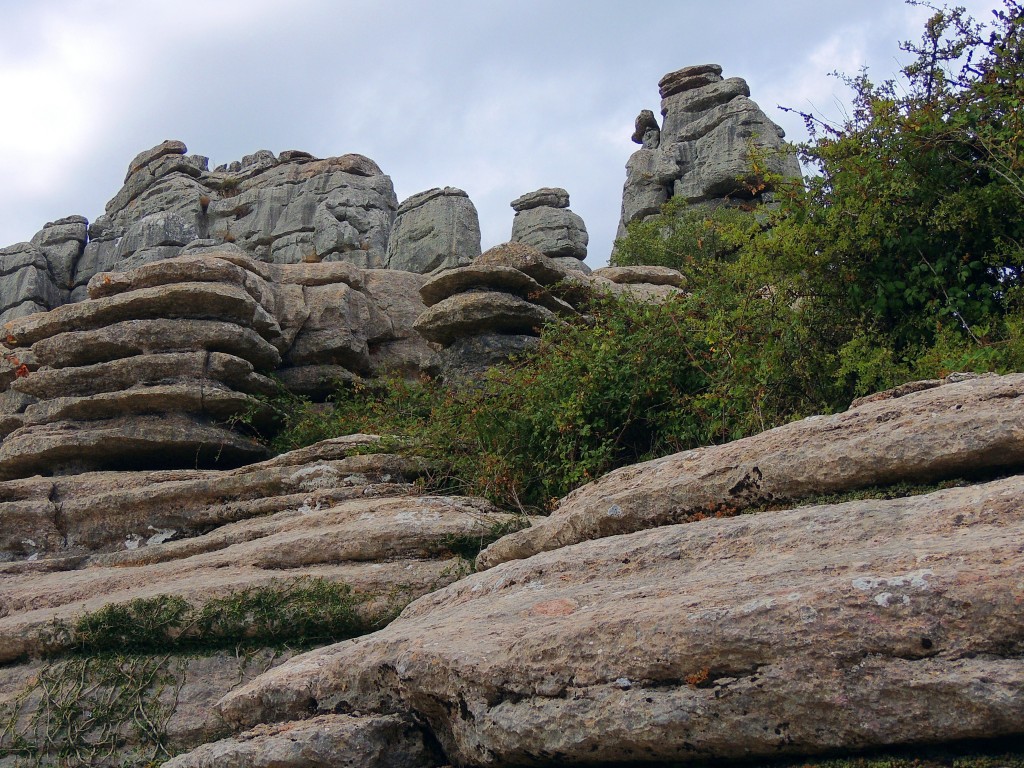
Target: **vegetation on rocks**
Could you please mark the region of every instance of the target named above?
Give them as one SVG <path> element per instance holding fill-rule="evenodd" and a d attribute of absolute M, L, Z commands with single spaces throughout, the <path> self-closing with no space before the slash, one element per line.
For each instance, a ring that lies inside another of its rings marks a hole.
<path fill-rule="evenodd" d="M 539 347 L 507 368 L 491 372 L 478 387 L 453 392 L 432 381 L 387 380 L 343 389 L 326 409 L 294 402 L 279 410 L 286 424 L 277 445 L 284 449 L 345 432 L 368 431 L 400 437 L 404 449 L 430 458 L 438 469 L 433 481 L 513 507 L 544 511 L 558 497 L 613 468 L 669 452 L 750 435 L 806 415 L 843 409 L 857 396 L 914 379 L 939 377 L 954 371 L 1024 370 L 1024 134 L 1020 107 L 1024 86 L 1024 26 L 1021 4 L 1008 0 L 990 28 L 981 27 L 958 9 L 935 12 L 920 43 L 903 46 L 916 57 L 897 79 L 874 85 L 864 73 L 846 80 L 854 92 L 854 112 L 838 126 L 805 114 L 813 140 L 800 148 L 805 164 L 817 170 L 803 185 L 772 178 L 776 204 L 757 208 L 741 202 L 712 209 L 671 201 L 661 215 L 632 225 L 616 251 L 616 263 L 672 266 L 685 274 L 690 294 L 655 306 L 626 298 L 592 297 L 586 320 L 545 328 Z"/>

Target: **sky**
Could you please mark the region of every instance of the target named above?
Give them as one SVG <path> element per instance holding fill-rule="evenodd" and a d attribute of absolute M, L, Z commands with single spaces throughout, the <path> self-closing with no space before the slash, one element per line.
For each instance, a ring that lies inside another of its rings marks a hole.
<path fill-rule="evenodd" d="M 435 186 L 465 189 L 479 211 L 484 249 L 509 239 L 513 214 L 509 201 L 542 186 L 564 187 L 590 234 L 589 266 L 606 265 L 617 227 L 627 158 L 638 147 L 629 140 L 640 109 L 659 110 L 658 81 L 663 74 L 692 64 L 721 63 L 724 77 L 745 77 L 755 102 L 797 142 L 807 138 L 800 117 L 779 110 L 781 105 L 841 120 L 849 95 L 832 71 L 854 74 L 865 65 L 875 81 L 893 77 L 903 60 L 898 41 L 918 38 L 930 11 L 895 0 L 778 0 L 774 2 L 662 0 L 631 3 L 607 0 L 0 0 L 0 247 L 28 239 L 47 222 L 76 213 L 95 220 L 118 190 L 131 158 L 166 139 L 181 139 L 192 153 L 209 156 L 211 168 L 261 149 L 301 149 L 322 157 L 358 152 L 371 158 L 392 178 L 399 200 Z M 977 19 L 989 20 L 998 0 L 960 0 Z"/>

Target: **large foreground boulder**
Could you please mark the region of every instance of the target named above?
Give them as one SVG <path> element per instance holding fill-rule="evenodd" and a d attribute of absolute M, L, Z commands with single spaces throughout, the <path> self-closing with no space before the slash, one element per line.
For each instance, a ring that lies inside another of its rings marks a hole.
<path fill-rule="evenodd" d="M 416 602 L 382 632 L 300 656 L 227 696 L 218 707 L 234 728 L 328 713 L 406 713 L 422 718 L 454 764 L 503 766 L 568 764 L 683 763 L 712 759 L 757 759 L 1024 734 L 1024 613 L 1024 550 L 1024 478 L 1018 477 L 896 500 L 855 502 L 676 525 L 579 544 L 478 573 Z"/>

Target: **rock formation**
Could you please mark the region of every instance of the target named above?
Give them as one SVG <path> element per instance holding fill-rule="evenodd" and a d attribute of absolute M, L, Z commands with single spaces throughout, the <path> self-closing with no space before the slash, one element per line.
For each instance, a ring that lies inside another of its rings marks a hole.
<path fill-rule="evenodd" d="M 579 260 L 578 268 L 585 269 L 582 260 L 586 257 L 589 238 L 582 218 L 569 210 L 569 196 L 565 189 L 557 188 L 543 188 L 522 196 L 511 202 L 511 206 L 515 212 L 510 240 L 532 246 L 550 258 L 571 258 Z M 568 261 L 565 265 L 570 268 L 578 266 Z"/>
<path fill-rule="evenodd" d="M 751 99 L 748 86 L 742 78 L 722 79 L 719 65 L 702 65 L 688 67 L 665 75 L 659 83 L 663 123 L 659 129 L 652 111 L 644 109 L 638 117 L 632 140 L 643 145 L 628 160 L 618 237 L 624 237 L 626 225 L 660 212 L 661 206 L 672 197 L 680 197 L 690 203 L 704 203 L 730 198 L 746 199 L 763 196 L 762 174 L 753 172 L 752 164 L 755 154 L 767 172 L 784 177 L 800 178 L 801 172 L 795 154 L 783 145 L 783 130 L 770 120 Z"/>
<path fill-rule="evenodd" d="M 447 187 L 443 189 L 433 189 L 411 196 L 399 206 L 392 236 L 388 244 L 387 266 L 392 269 L 423 273 L 427 273 L 466 265 L 481 252 L 481 237 L 477 211 L 465 192 L 455 188 Z"/>
<path fill-rule="evenodd" d="M 907 387 L 835 417 L 815 417 L 718 449 L 688 452 L 611 474 L 562 501 L 570 511 L 586 499 L 603 499 L 602 516 L 627 522 L 600 539 L 560 547 L 472 575 L 414 602 L 386 629 L 294 658 L 224 697 L 217 708 L 238 736 L 176 759 L 175 768 L 206 766 L 212 754 L 234 754 L 245 745 L 286 731 L 312 745 L 306 717 L 342 718 L 346 728 L 368 734 L 382 715 L 419 723 L 444 749 L 437 762 L 484 766 L 651 763 L 671 764 L 813 755 L 897 745 L 919 745 L 1024 733 L 1024 636 L 1021 538 L 1024 532 L 1020 402 L 1022 375 Z M 1011 475 L 900 498 L 774 509 L 720 519 L 723 502 L 734 505 L 911 478 L 935 480 L 999 470 Z"/>

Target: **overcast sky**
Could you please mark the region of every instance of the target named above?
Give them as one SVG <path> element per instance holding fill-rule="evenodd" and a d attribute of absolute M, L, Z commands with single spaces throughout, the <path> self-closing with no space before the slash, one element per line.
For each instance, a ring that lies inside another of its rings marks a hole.
<path fill-rule="evenodd" d="M 918 37 L 928 11 L 894 0 L 779 0 L 775 2 L 662 0 L 628 3 L 599 0 L 132 0 L 0 0 L 0 246 L 28 239 L 48 221 L 75 213 L 94 220 L 120 187 L 129 162 L 136 153 L 169 138 L 184 140 L 190 152 L 210 156 L 211 168 L 257 150 L 301 149 L 322 157 L 355 152 L 371 157 L 392 177 L 399 200 L 432 187 L 453 186 L 466 190 L 480 213 L 484 249 L 509 238 L 513 213 L 509 201 L 540 186 L 564 186 L 591 233 L 590 266 L 606 264 L 618 220 L 625 161 L 637 147 L 629 139 L 638 111 L 659 108 L 657 81 L 667 72 L 692 64 L 720 62 L 726 75 L 746 78 L 754 100 L 797 141 L 806 138 L 799 118 L 776 109 L 779 104 L 840 117 L 846 90 L 828 73 L 837 70 L 853 73 L 866 64 L 876 79 L 890 77 L 900 66 L 899 40 Z M 976 17 L 988 20 L 997 0 L 962 1 Z"/>

